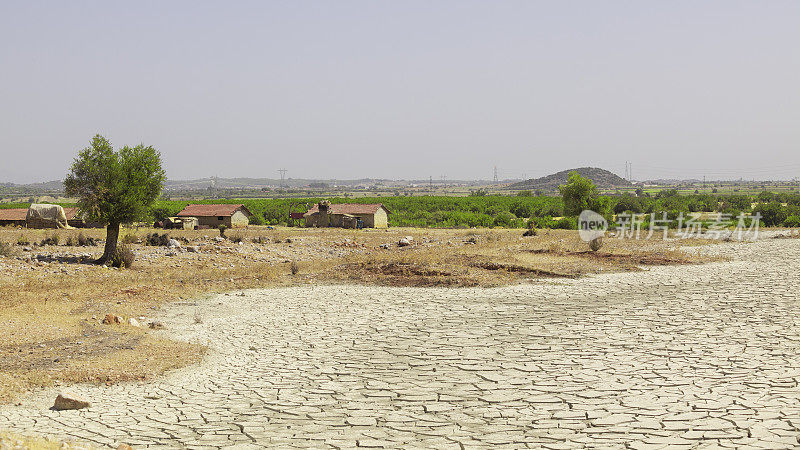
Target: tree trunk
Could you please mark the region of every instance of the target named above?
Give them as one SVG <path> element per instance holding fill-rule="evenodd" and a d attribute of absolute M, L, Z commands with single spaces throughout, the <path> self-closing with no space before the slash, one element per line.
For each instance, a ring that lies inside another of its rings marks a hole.
<path fill-rule="evenodd" d="M 116 249 L 117 246 L 120 228 L 120 223 L 110 223 L 107 227 L 107 236 L 106 240 L 104 253 L 101 258 L 96 261 L 97 264 L 105 264 L 111 257 Z"/>

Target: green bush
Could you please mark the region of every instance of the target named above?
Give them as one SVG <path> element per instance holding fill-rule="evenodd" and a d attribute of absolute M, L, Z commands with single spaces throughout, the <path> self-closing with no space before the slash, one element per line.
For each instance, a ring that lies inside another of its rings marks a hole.
<path fill-rule="evenodd" d="M 563 217 L 556 221 L 552 228 L 558 229 L 573 230 L 577 230 L 577 219 L 574 217 Z"/>
<path fill-rule="evenodd" d="M 769 203 L 762 203 L 756 206 L 754 212 L 760 213 L 762 222 L 766 227 L 778 226 L 782 225 L 788 216 L 786 209 L 780 203 L 774 202 Z"/>
<path fill-rule="evenodd" d="M 497 214 L 494 219 L 494 224 L 495 226 L 511 228 L 516 226 L 518 220 L 516 216 L 512 213 L 507 211 L 504 211 Z"/>
<path fill-rule="evenodd" d="M 784 221 L 783 226 L 791 228 L 800 228 L 800 216 L 796 215 L 794 215 L 789 217 Z"/>

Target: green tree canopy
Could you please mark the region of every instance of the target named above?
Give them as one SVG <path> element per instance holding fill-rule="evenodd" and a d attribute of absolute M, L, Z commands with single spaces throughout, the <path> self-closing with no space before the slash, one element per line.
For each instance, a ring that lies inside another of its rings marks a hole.
<path fill-rule="evenodd" d="M 591 180 L 582 176 L 575 171 L 570 172 L 567 184 L 563 185 L 559 187 L 564 204 L 564 214 L 567 216 L 577 216 L 584 210 L 589 209 L 600 213 L 601 206 L 598 200 L 598 193 L 596 187 Z"/>
<path fill-rule="evenodd" d="M 124 147 L 118 151 L 114 150 L 110 142 L 99 134 L 92 139 L 90 146 L 80 151 L 73 163 L 64 183 L 67 195 L 78 197 L 78 205 L 88 220 L 100 223 L 107 226 L 107 237 L 104 254 L 97 263 L 105 263 L 116 249 L 121 224 L 145 219 L 151 206 L 161 193 L 165 179 L 165 172 L 162 167 L 160 153 L 151 146 Z"/>

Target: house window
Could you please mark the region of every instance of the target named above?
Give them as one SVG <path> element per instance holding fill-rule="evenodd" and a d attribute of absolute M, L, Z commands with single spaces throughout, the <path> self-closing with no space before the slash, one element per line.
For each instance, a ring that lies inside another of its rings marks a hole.
<path fill-rule="evenodd" d="M 223 216 L 219 216 L 216 218 L 220 221 L 224 220 L 224 217 Z"/>

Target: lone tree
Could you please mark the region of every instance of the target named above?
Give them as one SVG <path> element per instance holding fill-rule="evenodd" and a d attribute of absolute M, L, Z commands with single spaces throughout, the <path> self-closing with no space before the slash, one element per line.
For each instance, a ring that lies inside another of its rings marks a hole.
<path fill-rule="evenodd" d="M 592 210 L 598 213 L 601 208 L 596 187 L 590 179 L 583 177 L 575 171 L 570 172 L 567 184 L 563 185 L 559 187 L 564 203 L 564 212 L 566 216 L 577 216 L 584 210 Z"/>
<path fill-rule="evenodd" d="M 160 153 L 151 146 L 139 145 L 133 148 L 126 146 L 115 152 L 110 142 L 98 134 L 91 140 L 91 146 L 81 151 L 75 159 L 64 183 L 67 195 L 78 197 L 80 210 L 85 214 L 87 219 L 107 226 L 107 236 L 103 256 L 95 262 L 101 264 L 106 263 L 116 250 L 121 224 L 145 218 L 149 209 L 161 193 L 165 179 L 165 172 L 162 167 Z"/>

